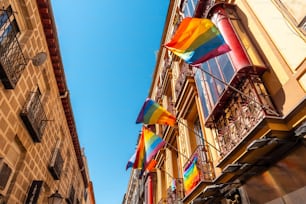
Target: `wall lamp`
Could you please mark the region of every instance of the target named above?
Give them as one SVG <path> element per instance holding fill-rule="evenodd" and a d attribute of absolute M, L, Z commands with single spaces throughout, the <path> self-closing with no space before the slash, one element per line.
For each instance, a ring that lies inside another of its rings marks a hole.
<path fill-rule="evenodd" d="M 41 52 L 37 53 L 34 57 L 29 60 L 31 60 L 33 65 L 37 67 L 41 65 L 45 62 L 47 58 L 47 54 L 44 52 Z"/>
<path fill-rule="evenodd" d="M 60 195 L 57 189 L 55 192 L 56 193 L 54 193 L 48 197 L 48 204 L 61 204 L 63 199 L 63 196 L 62 198 L 61 193 Z"/>

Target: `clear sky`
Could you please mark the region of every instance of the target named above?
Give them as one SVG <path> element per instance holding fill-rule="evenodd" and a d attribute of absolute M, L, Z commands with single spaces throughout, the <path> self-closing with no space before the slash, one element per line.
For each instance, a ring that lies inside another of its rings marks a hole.
<path fill-rule="evenodd" d="M 135 123 L 138 114 L 143 103 L 148 95 L 152 80 L 153 72 L 156 62 L 156 53 L 159 49 L 169 1 L 163 0 L 144 1 L 140 0 L 125 1 L 121 0 L 89 0 L 85 1 L 77 0 L 51 0 L 56 23 L 63 63 L 78 134 L 81 146 L 85 148 L 91 179 L 94 185 L 96 204 L 120 204 L 126 191 L 130 175 L 130 170 L 125 171 L 125 165 L 134 152 L 138 134 L 141 129 L 141 125 Z"/>

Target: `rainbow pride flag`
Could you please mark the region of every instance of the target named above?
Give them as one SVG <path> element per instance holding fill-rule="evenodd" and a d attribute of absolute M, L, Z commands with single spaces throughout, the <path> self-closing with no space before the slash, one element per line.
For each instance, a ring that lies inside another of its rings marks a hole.
<path fill-rule="evenodd" d="M 146 164 L 148 164 L 153 158 L 159 150 L 163 147 L 165 143 L 162 138 L 156 135 L 151 131 L 148 128 L 144 127 L 143 126 L 142 133 L 144 136 L 145 147 L 146 157 Z"/>
<path fill-rule="evenodd" d="M 143 126 L 141 135 L 135 152 L 128 162 L 126 166 L 126 170 L 131 167 L 135 169 L 141 169 L 141 172 L 144 172 L 146 169 L 150 171 L 151 170 L 155 167 L 157 161 L 153 161 L 156 154 L 164 145 L 165 143 L 163 139 L 156 135 L 146 127 L 144 127 Z"/>
<path fill-rule="evenodd" d="M 135 152 L 129 160 L 126 166 L 126 170 L 131 167 L 133 167 L 135 169 L 143 169 L 145 166 L 145 160 L 146 156 L 145 151 L 145 146 L 144 137 L 142 133 L 141 135 Z"/>
<path fill-rule="evenodd" d="M 225 42 L 218 28 L 214 25 L 210 19 L 200 18 L 195 18 L 187 17 L 182 20 L 179 26 L 171 41 L 165 44 L 165 47 L 181 58 L 187 63 L 192 65 L 196 65 L 204 62 L 212 58 L 230 51 L 229 46 Z"/>
<path fill-rule="evenodd" d="M 147 125 L 154 124 L 163 124 L 167 125 L 174 126 L 176 120 L 175 116 L 174 116 L 164 108 L 150 98 L 147 98 L 143 105 L 139 114 L 136 121 L 137 125 L 139 123 L 149 124 Z"/>
<path fill-rule="evenodd" d="M 147 166 L 145 170 L 149 171 L 149 172 L 153 170 L 155 167 L 157 163 L 158 162 L 154 159 L 152 159 Z"/>
<path fill-rule="evenodd" d="M 196 165 L 197 159 L 197 157 L 194 157 L 193 161 L 187 166 L 184 170 L 183 176 L 184 184 L 185 193 L 187 194 L 199 183 L 200 179 L 200 175 Z"/>

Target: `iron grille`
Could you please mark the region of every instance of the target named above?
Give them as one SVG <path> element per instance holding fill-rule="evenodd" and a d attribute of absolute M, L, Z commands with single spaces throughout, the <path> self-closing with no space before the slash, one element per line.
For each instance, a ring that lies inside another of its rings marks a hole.
<path fill-rule="evenodd" d="M 270 99 L 260 78 L 256 76 L 251 76 L 244 81 L 239 89 L 249 98 L 247 98 L 238 93 L 234 94 L 230 97 L 226 106 L 223 110 L 223 114 L 219 118 L 215 120 L 214 127 L 216 128 L 217 136 L 221 151 L 221 157 L 224 157 L 230 152 L 246 137 L 247 137 L 251 130 L 259 124 L 262 119 L 269 116 L 277 117 L 276 110 L 273 105 Z M 269 108 L 269 109 L 262 107 L 264 106 Z"/>
<path fill-rule="evenodd" d="M 198 145 L 188 160 L 183 167 L 183 169 L 185 169 L 193 162 L 195 157 L 197 158 L 196 163 L 196 167 L 199 173 L 199 179 L 197 183 L 203 182 L 210 183 L 215 179 L 215 175 L 212 161 L 207 160 L 207 158 L 206 154 L 207 148 L 203 145 Z M 188 195 L 191 191 L 195 190 L 194 189 L 189 192 L 187 192 Z"/>
<path fill-rule="evenodd" d="M 17 34 L 19 30 L 14 14 L 10 6 L 7 10 L 0 10 L 0 78 L 3 84 L 6 89 L 13 89 L 16 85 L 22 73 L 26 66 L 26 60 L 22 52 L 19 42 L 17 38 Z"/>
<path fill-rule="evenodd" d="M 60 178 L 61 173 L 63 166 L 64 161 L 60 152 L 60 150 L 59 148 L 55 148 L 53 153 L 49 167 L 49 170 L 55 180 L 59 180 Z"/>
<path fill-rule="evenodd" d="M 168 204 L 172 204 L 177 203 L 184 198 L 184 190 L 183 179 L 181 178 L 176 178 L 178 179 L 174 179 L 174 181 L 175 185 L 168 188 L 167 191 L 167 202 Z"/>
<path fill-rule="evenodd" d="M 40 93 L 38 92 L 31 92 L 28 97 L 28 99 L 25 104 L 20 114 L 21 117 L 32 139 L 35 143 L 40 142 L 47 123 L 47 118 L 40 100 Z"/>
<path fill-rule="evenodd" d="M 179 76 L 176 82 L 175 87 L 175 93 L 177 97 L 179 97 L 183 90 L 185 84 L 188 78 L 194 78 L 194 74 L 191 67 L 189 67 L 189 65 L 185 63 L 182 66 L 182 68 Z"/>

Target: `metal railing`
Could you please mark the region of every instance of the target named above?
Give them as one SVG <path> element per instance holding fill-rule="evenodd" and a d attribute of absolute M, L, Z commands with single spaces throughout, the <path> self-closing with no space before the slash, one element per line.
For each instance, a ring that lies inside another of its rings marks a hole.
<path fill-rule="evenodd" d="M 208 149 L 203 145 L 198 145 L 193 153 L 183 167 L 183 169 L 185 169 L 193 162 L 195 157 L 197 157 L 196 164 L 197 169 L 199 173 L 199 179 L 198 183 L 203 182 L 212 182 L 215 177 L 215 175 L 212 161 L 209 161 L 207 155 L 206 150 Z"/>
<path fill-rule="evenodd" d="M 175 185 L 168 188 L 167 191 L 167 204 L 171 204 L 178 203 L 178 201 L 181 201 L 184 197 L 184 188 L 183 179 L 181 178 L 177 178 L 172 182 L 175 182 Z"/>
<path fill-rule="evenodd" d="M 175 87 L 175 93 L 176 97 L 179 97 L 182 91 L 187 78 L 190 77 L 194 78 L 194 73 L 191 67 L 189 67 L 189 65 L 185 63 L 183 63 L 180 74 L 176 82 Z"/>
<path fill-rule="evenodd" d="M 0 77 L 6 89 L 13 89 L 16 85 L 22 73 L 25 68 L 27 63 L 26 59 L 23 54 L 21 47 L 17 38 L 18 27 L 16 22 L 15 17 L 13 12 L 8 10 L 0 10 Z"/>
<path fill-rule="evenodd" d="M 248 96 L 247 98 L 242 95 L 238 93 L 232 95 L 227 106 L 223 110 L 223 114 L 216 120 L 214 124 L 217 135 L 217 139 L 220 146 L 221 156 L 222 158 L 226 155 L 232 150 L 248 135 L 251 130 L 259 124 L 262 119 L 268 116 L 276 117 L 278 115 L 275 115 L 276 111 L 272 104 L 268 95 L 259 77 L 253 76 L 244 82 L 240 89 L 244 94 Z M 263 108 L 265 107 L 269 107 L 269 109 Z"/>
<path fill-rule="evenodd" d="M 47 118 L 40 99 L 40 93 L 38 92 L 30 92 L 29 96 L 20 114 L 20 115 L 30 134 L 34 142 L 40 142 L 46 126 L 47 124 Z"/>

